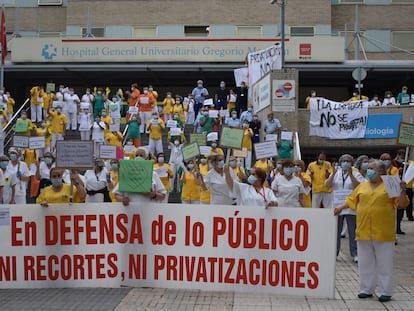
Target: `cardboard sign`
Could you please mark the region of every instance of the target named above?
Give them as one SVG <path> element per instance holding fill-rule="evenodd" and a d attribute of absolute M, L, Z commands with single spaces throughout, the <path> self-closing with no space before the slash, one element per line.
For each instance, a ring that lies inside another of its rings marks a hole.
<path fill-rule="evenodd" d="M 399 125 L 397 144 L 408 146 L 414 146 L 414 124 L 402 122 Z"/>
<path fill-rule="evenodd" d="M 244 135 L 244 130 L 242 129 L 223 126 L 220 139 L 220 146 L 235 149 L 241 149 L 243 137 Z"/>
<path fill-rule="evenodd" d="M 190 143 L 195 142 L 200 146 L 205 146 L 206 144 L 206 135 L 201 133 L 202 134 L 195 133 L 191 133 L 190 136 Z"/>
<path fill-rule="evenodd" d="M 248 152 L 247 148 L 243 148 L 242 150 L 233 149 L 232 152 L 234 157 L 241 158 L 247 158 L 248 154 Z"/>
<path fill-rule="evenodd" d="M 153 163 L 153 161 L 149 160 L 143 160 L 139 161 L 131 160 L 120 160 L 119 175 L 119 192 L 126 192 L 137 193 L 150 192 L 152 189 Z"/>
<path fill-rule="evenodd" d="M 258 159 L 269 158 L 274 157 L 278 155 L 276 144 L 274 141 L 269 141 L 271 142 L 266 142 L 258 143 L 254 144 L 254 147 L 257 160 Z"/>
<path fill-rule="evenodd" d="M 167 127 L 172 128 L 176 128 L 177 126 L 177 121 L 175 120 L 168 120 L 166 124 Z"/>
<path fill-rule="evenodd" d="M 15 126 L 15 132 L 18 133 L 24 133 L 28 131 L 28 123 L 30 122 L 23 120 L 17 120 Z"/>
<path fill-rule="evenodd" d="M 29 142 L 28 140 L 29 148 L 32 149 L 41 149 L 45 148 L 45 137 L 43 136 L 40 136 L 36 137 L 29 137 Z"/>
<path fill-rule="evenodd" d="M 200 154 L 199 146 L 198 146 L 197 142 L 194 142 L 182 147 L 183 160 L 186 161 L 199 156 Z"/>
<path fill-rule="evenodd" d="M 15 135 L 14 137 L 13 135 L 13 146 L 15 147 L 24 148 L 28 148 L 29 144 L 29 137 L 27 136 L 19 136 Z"/>
<path fill-rule="evenodd" d="M 99 157 L 102 159 L 115 159 L 117 158 L 116 153 L 116 149 L 117 147 L 113 145 L 105 145 L 101 144 L 100 146 L 99 144 Z"/>
<path fill-rule="evenodd" d="M 94 146 L 92 141 L 66 141 L 62 140 L 56 142 L 56 166 L 60 168 L 75 169 L 89 169 L 94 167 L 93 154 Z"/>

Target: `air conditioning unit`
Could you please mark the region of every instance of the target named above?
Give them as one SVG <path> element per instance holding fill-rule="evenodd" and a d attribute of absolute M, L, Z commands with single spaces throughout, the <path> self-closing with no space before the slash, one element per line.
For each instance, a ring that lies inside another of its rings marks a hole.
<path fill-rule="evenodd" d="M 62 5 L 63 0 L 38 0 L 38 5 L 41 6 L 58 6 Z"/>

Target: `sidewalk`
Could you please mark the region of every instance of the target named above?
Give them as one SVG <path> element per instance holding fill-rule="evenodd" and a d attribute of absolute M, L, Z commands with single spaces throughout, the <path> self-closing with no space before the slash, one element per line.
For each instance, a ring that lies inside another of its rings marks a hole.
<path fill-rule="evenodd" d="M 225 292 L 210 292 L 194 290 L 143 288 L 123 288 L 107 289 L 97 288 L 63 289 L 0 290 L 0 310 L 43 310 L 99 310 L 105 311 L 114 310 L 118 311 L 187 310 L 212 310 L 216 311 L 225 310 L 293 310 L 414 310 L 414 223 L 403 220 L 402 228 L 406 235 L 399 235 L 395 258 L 395 292 L 391 301 L 386 303 L 379 303 L 376 297 L 362 300 L 357 298 L 359 290 L 359 280 L 357 270 L 357 264 L 353 263 L 348 250 L 348 239 L 343 239 L 341 245 L 341 253 L 337 260 L 336 283 L 335 299 L 323 299 L 265 294 L 261 295 L 256 294 Z"/>

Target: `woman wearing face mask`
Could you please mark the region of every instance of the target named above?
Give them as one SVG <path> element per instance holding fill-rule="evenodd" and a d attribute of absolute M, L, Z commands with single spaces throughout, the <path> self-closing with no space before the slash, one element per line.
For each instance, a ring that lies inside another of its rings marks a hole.
<path fill-rule="evenodd" d="M 179 120 L 183 123 L 185 123 L 185 109 L 184 105 L 182 101 L 182 97 L 180 95 L 176 95 L 175 100 L 175 102 L 172 108 L 171 112 L 173 115 L 178 114 L 179 116 Z"/>
<path fill-rule="evenodd" d="M 227 182 L 226 181 L 226 177 L 223 170 L 225 164 L 223 155 L 215 155 L 211 157 L 211 161 L 212 169 L 208 172 L 201 185 L 202 189 L 205 190 L 210 189 L 210 204 L 214 204 L 233 205 L 233 196 Z M 237 183 L 237 177 L 231 169 L 230 171 L 230 175 L 233 180 Z"/>
<path fill-rule="evenodd" d="M 175 101 L 173 97 L 172 96 L 171 92 L 167 92 L 166 96 L 163 102 L 163 109 L 164 121 L 166 122 L 169 120 L 171 120 L 171 113 L 173 106 L 175 103 Z"/>
<path fill-rule="evenodd" d="M 117 185 L 119 181 L 119 160 L 115 159 L 112 159 L 110 162 L 109 170 L 110 178 L 112 182 L 113 183 L 109 185 L 109 195 L 112 202 L 116 202 L 115 194 L 114 194 L 113 190 L 116 184 Z"/>
<path fill-rule="evenodd" d="M 25 162 L 19 160 L 20 154 L 18 150 L 13 147 L 9 148 L 9 156 L 10 160 L 7 167 L 7 170 L 11 177 L 12 193 L 11 202 L 17 204 L 26 204 L 26 196 L 28 184 L 30 177 L 30 172 Z"/>
<path fill-rule="evenodd" d="M 36 168 L 36 179 L 40 181 L 39 186 L 39 194 L 42 190 L 42 189 L 46 187 L 51 185 L 50 177 L 50 173 L 51 169 L 55 167 L 55 159 L 52 154 L 49 152 L 44 154 L 43 160 L 38 160 Z"/>
<path fill-rule="evenodd" d="M 248 169 L 252 168 L 251 167 L 252 157 L 252 143 L 253 131 L 249 126 L 249 121 L 245 120 L 242 125 L 242 127 L 244 131 L 244 135 L 242 141 L 242 148 L 246 148 L 247 150 L 247 156 L 244 160 L 244 166 Z"/>
<path fill-rule="evenodd" d="M 310 208 L 312 207 L 311 194 L 310 196 L 311 188 L 311 180 L 310 176 L 306 173 L 305 164 L 303 160 L 295 160 L 293 161 L 294 165 L 294 176 L 298 177 L 301 181 L 304 187 L 305 191 L 303 197 L 305 204 L 304 208 L 305 207 Z"/>
<path fill-rule="evenodd" d="M 133 145 L 137 148 L 141 146 L 141 134 L 140 130 L 141 120 L 140 114 L 133 114 L 130 119 L 127 125 L 127 133 L 126 135 L 127 139 L 132 139 L 133 143 Z"/>
<path fill-rule="evenodd" d="M 123 147 L 123 151 L 124 157 L 132 160 L 135 159 L 135 156 L 137 148 L 133 145 L 133 140 L 131 139 L 127 139 L 125 144 Z"/>
<path fill-rule="evenodd" d="M 386 167 L 386 175 L 389 175 L 398 176 L 399 174 L 398 168 L 392 165 L 392 159 L 390 154 L 388 153 L 382 153 L 380 157 L 380 160 L 383 161 Z"/>
<path fill-rule="evenodd" d="M 42 120 L 40 125 L 41 126 L 36 128 L 36 136 L 41 137 L 45 137 L 45 147 L 42 149 L 38 149 L 36 150 L 37 156 L 37 160 L 39 157 L 43 157 L 45 153 L 50 152 L 50 147 L 52 135 L 50 127 L 45 120 Z"/>
<path fill-rule="evenodd" d="M 31 132 L 35 127 L 35 126 L 29 118 L 28 120 L 27 113 L 27 112 L 23 110 L 21 113 L 21 117 L 17 119 L 16 124 L 14 130 L 17 135 L 28 136 L 32 135 L 31 134 Z"/>
<path fill-rule="evenodd" d="M 360 155 L 355 162 L 355 167 L 358 169 L 359 173 L 364 180 L 365 181 L 367 181 L 366 174 L 368 168 L 369 158 L 369 157 L 365 155 Z"/>
<path fill-rule="evenodd" d="M 158 175 L 161 181 L 165 188 L 167 193 L 166 197 L 164 201 L 168 204 L 168 195 L 171 189 L 170 182 L 170 181 L 174 176 L 173 170 L 169 164 L 165 162 L 165 157 L 164 153 L 159 153 L 157 156 L 157 161 L 154 165 L 154 170 Z"/>
<path fill-rule="evenodd" d="M 344 198 L 350 194 L 364 179 L 358 172 L 359 171 L 353 169 L 353 157 L 348 154 L 344 154 L 339 159 L 339 168 L 333 168 L 333 171 L 329 177 L 325 182 L 325 186 L 333 188 L 333 205 L 336 206 L 340 205 L 344 202 Z M 346 224 L 349 236 L 349 250 L 354 262 L 358 262 L 357 246 L 355 238 L 356 222 L 356 212 L 350 209 L 344 209 L 338 217 L 337 246 L 337 256 L 339 255 L 341 238 L 343 228 L 344 220 L 346 220 Z"/>
<path fill-rule="evenodd" d="M 217 141 L 213 140 L 215 141 L 211 141 L 211 148 L 209 156 L 210 155 L 224 155 L 224 153 L 222 149 L 223 148 L 218 147 Z"/>
<path fill-rule="evenodd" d="M 205 178 L 207 174 L 210 169 L 211 164 L 209 163 L 209 159 L 204 155 L 202 155 L 200 159 L 199 167 L 199 171 L 202 176 L 202 178 Z M 200 186 L 200 204 L 210 204 L 210 190 L 203 190 Z"/>
<path fill-rule="evenodd" d="M 1 156 L 0 157 L 0 169 L 1 171 L 0 176 L 2 179 L 0 180 L 0 184 L 2 184 L 2 200 L 3 204 L 12 204 L 12 187 L 11 180 L 12 182 L 12 177 L 10 173 L 7 169 L 9 161 L 9 158 L 5 155 Z"/>
<path fill-rule="evenodd" d="M 238 163 L 236 158 L 233 156 L 231 156 L 229 160 L 229 165 L 230 167 L 236 175 L 239 183 L 240 182 L 247 181 L 248 175 L 247 177 L 245 168 Z"/>
<path fill-rule="evenodd" d="M 393 96 L 392 92 L 388 90 L 388 91 L 385 92 L 383 101 L 382 106 L 394 106 L 396 105 L 396 101 L 394 96 Z"/>
<path fill-rule="evenodd" d="M 393 261 L 396 226 L 395 225 L 396 208 L 404 208 L 409 204 L 409 200 L 405 193 L 406 187 L 406 182 L 400 182 L 400 196 L 393 198 L 389 198 L 386 188 L 381 176 L 386 174 L 386 168 L 383 161 L 375 160 L 370 160 L 367 171 L 368 182 L 364 182 L 354 189 L 352 193 L 346 198 L 344 203 L 335 208 L 335 215 L 339 215 L 345 209 L 350 208 L 356 211 L 356 236 L 358 252 L 358 267 L 360 279 L 360 292 L 357 296 L 362 299 L 372 297 L 375 291 L 377 277 L 378 277 L 379 295 L 378 301 L 383 302 L 390 301 L 393 291 Z"/>
<path fill-rule="evenodd" d="M 266 208 L 273 206 L 278 206 L 278 201 L 275 196 L 271 189 L 264 187 L 263 183 L 266 179 L 266 173 L 262 169 L 258 168 L 254 168 L 250 169 L 250 174 L 247 180 L 247 184 L 238 182 L 233 179 L 231 175 L 231 170 L 226 166 L 224 169 L 227 184 L 234 197 L 237 198 L 237 204 L 244 206 L 262 206 Z"/>
<path fill-rule="evenodd" d="M 256 161 L 254 165 L 255 168 L 259 168 L 263 169 L 268 177 L 269 179 L 270 177 L 270 175 L 274 168 L 271 160 L 267 158 L 261 158 Z M 266 180 L 264 184 L 267 187 L 269 187 L 269 182 Z M 280 167 L 281 169 L 281 166 Z"/>
<path fill-rule="evenodd" d="M 43 207 L 47 207 L 51 203 L 71 203 L 69 202 L 79 203 L 84 201 L 86 195 L 84 187 L 79 175 L 75 174 L 71 174 L 71 184 L 64 184 L 62 179 L 63 171 L 57 168 L 52 168 L 50 171 L 50 175 L 51 185 L 43 189 L 43 190 L 37 198 L 35 202 L 39 204 Z M 72 193 L 72 199 L 71 196 L 71 191 Z"/>
<path fill-rule="evenodd" d="M 104 101 L 105 103 L 105 96 L 103 93 L 102 88 L 98 88 L 94 99 L 93 110 L 94 118 L 100 117 L 101 115 L 101 113 L 105 106 Z"/>
<path fill-rule="evenodd" d="M 85 173 L 85 188 L 87 193 L 85 202 L 111 202 L 109 195 L 109 188 L 113 186 L 113 182 L 108 171 L 105 166 L 105 162 L 101 159 L 95 160 L 95 168 L 91 170 L 87 170 Z"/>
<path fill-rule="evenodd" d="M 297 177 L 293 175 L 294 170 L 294 166 L 292 160 L 284 160 L 282 163 L 283 176 L 282 174 L 277 175 L 272 183 L 271 187 L 276 195 L 278 202 L 278 206 L 287 207 L 305 207 L 305 203 L 303 197 L 305 190 L 303 186 L 302 181 Z"/>
<path fill-rule="evenodd" d="M 194 160 L 189 160 L 186 165 L 187 170 L 184 171 L 181 177 L 182 189 L 181 199 L 183 204 L 200 204 L 200 185 L 201 183 L 200 178 L 202 178 L 199 172 Z"/>
<path fill-rule="evenodd" d="M 169 163 L 173 172 L 174 175 L 170 182 L 171 187 L 174 191 L 178 191 L 177 187 L 175 186 L 178 184 L 177 171 L 184 165 L 183 162 L 182 148 L 184 144 L 182 142 L 180 137 L 176 137 L 174 141 L 173 142 L 169 142 L 170 154 Z"/>
<path fill-rule="evenodd" d="M 102 121 L 100 117 L 96 117 L 94 122 L 92 126 L 92 141 L 94 141 L 94 156 L 97 157 L 99 156 L 99 146 L 105 142 L 104 135 L 105 130 L 106 126 L 104 122 Z"/>

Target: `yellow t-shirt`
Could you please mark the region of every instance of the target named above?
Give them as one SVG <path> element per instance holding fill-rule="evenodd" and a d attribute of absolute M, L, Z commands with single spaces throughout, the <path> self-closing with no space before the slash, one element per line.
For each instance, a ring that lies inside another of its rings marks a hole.
<path fill-rule="evenodd" d="M 195 178 L 194 174 L 190 173 L 186 173 L 185 176 L 185 182 L 183 182 L 182 193 L 182 200 L 192 200 L 199 201 L 200 199 L 200 189 L 201 189 L 200 185 L 196 185 Z"/>
<path fill-rule="evenodd" d="M 305 203 L 305 207 L 312 207 L 312 203 L 310 191 L 308 194 L 304 193 L 303 196 Z M 310 184 L 311 184 L 311 179 L 309 175 L 305 172 L 302 172 L 301 174 L 304 179 Z"/>
<path fill-rule="evenodd" d="M 111 180 L 112 178 L 113 185 L 117 185 L 119 180 L 119 171 L 110 170 Z M 112 190 L 109 191 L 109 195 L 110 197 L 112 202 L 117 202 L 115 195 L 112 191 Z"/>
<path fill-rule="evenodd" d="M 372 190 L 371 183 L 367 181 L 362 183 L 354 189 L 354 190 L 345 200 L 346 204 L 352 209 L 357 211 L 356 224 L 356 240 L 371 240 L 392 242 L 395 241 L 395 236 L 396 232 L 395 225 L 395 206 L 398 206 L 399 202 L 399 198 L 390 198 L 389 199 L 384 182 Z M 407 207 L 410 201 L 406 195 Z"/>
<path fill-rule="evenodd" d="M 214 150 L 212 147 L 209 155 L 224 155 L 224 153 L 222 149 L 218 147 L 217 146 Z"/>
<path fill-rule="evenodd" d="M 65 128 L 67 123 L 67 119 L 65 115 L 61 113 L 59 114 L 55 111 L 51 111 L 49 114 L 52 118 L 50 125 L 51 132 L 57 134 L 64 134 L 65 132 Z"/>
<path fill-rule="evenodd" d="M 171 114 L 173 105 L 175 104 L 175 99 L 171 98 L 165 98 L 163 102 L 164 107 L 163 108 L 163 113 L 166 114 Z"/>
<path fill-rule="evenodd" d="M 272 164 L 270 160 L 263 161 L 259 160 L 257 160 L 254 165 L 254 167 L 263 169 L 266 173 L 267 174 L 269 174 L 272 167 Z"/>
<path fill-rule="evenodd" d="M 101 118 L 101 122 L 102 120 L 106 125 L 106 129 L 109 129 L 109 125 L 112 125 L 113 123 L 113 119 L 109 116 L 102 116 Z"/>
<path fill-rule="evenodd" d="M 167 172 L 168 176 L 162 176 L 164 177 L 159 176 L 159 177 L 167 192 L 170 192 L 171 189 L 170 184 L 170 176 L 173 176 L 173 172 L 171 167 L 168 163 L 164 163 L 160 164 L 161 163 L 157 163 L 155 164 L 154 165 L 154 169 L 155 173 L 157 170 L 162 168 L 167 169 Z"/>
<path fill-rule="evenodd" d="M 13 98 L 9 97 L 7 101 L 7 112 L 10 114 L 12 114 L 14 110 L 15 102 L 15 100 Z"/>
<path fill-rule="evenodd" d="M 200 202 L 208 204 L 210 203 L 210 190 L 202 190 L 200 186 Z M 199 166 L 199 170 L 203 177 L 204 179 L 207 174 L 209 170 L 209 168 L 208 164 L 200 164 Z"/>
<path fill-rule="evenodd" d="M 24 160 L 27 165 L 27 166 L 29 169 L 31 164 L 36 164 L 36 151 L 33 149 L 25 149 L 23 152 Z"/>
<path fill-rule="evenodd" d="M 185 122 L 185 112 L 184 114 L 185 109 L 183 104 L 174 104 L 172 108 L 172 114 L 178 113 L 179 115 L 180 120 L 183 122 Z"/>
<path fill-rule="evenodd" d="M 312 192 L 316 193 L 321 192 L 332 192 L 332 188 L 329 188 L 325 186 L 325 181 L 329 176 L 330 173 L 332 173 L 332 167 L 330 162 L 326 161 L 321 165 L 320 165 L 315 161 L 309 164 L 306 172 L 311 178 L 312 188 Z M 315 174 L 311 174 L 311 169 L 313 169 L 314 173 Z"/>
<path fill-rule="evenodd" d="M 71 185 L 67 184 L 63 184 L 62 187 L 61 191 L 57 192 L 53 191 L 53 186 L 49 186 L 43 189 L 37 198 L 35 202 L 39 204 L 43 202 L 52 203 L 70 203 L 70 189 Z M 73 198 L 72 202 L 77 203 L 83 202 L 82 201 L 79 197 L 77 192 L 77 188 L 73 185 Z"/>
<path fill-rule="evenodd" d="M 115 134 L 110 131 L 109 131 L 105 133 L 105 138 L 108 144 L 111 145 L 119 147 L 123 146 L 122 145 L 122 133 L 118 131 L 117 133 L 118 135 Z"/>
<path fill-rule="evenodd" d="M 252 143 L 251 138 L 253 135 L 253 130 L 250 128 L 248 128 L 244 130 L 244 134 L 242 142 L 242 148 L 247 148 L 248 151 L 252 151 Z"/>
<path fill-rule="evenodd" d="M 158 140 L 162 139 L 162 133 L 165 128 L 165 125 L 163 120 L 159 118 L 157 121 L 158 121 L 158 123 L 157 125 L 153 124 L 151 124 L 154 120 L 152 120 L 148 121 L 147 126 L 148 129 L 150 125 L 151 125 L 150 130 L 149 138 L 151 139 Z"/>
<path fill-rule="evenodd" d="M 50 147 L 51 139 L 52 138 L 50 128 L 49 126 L 46 126 L 46 128 L 36 128 L 36 135 L 39 136 L 44 136 L 45 138 L 45 147 Z"/>

